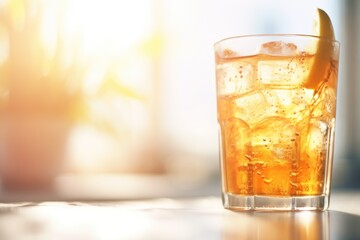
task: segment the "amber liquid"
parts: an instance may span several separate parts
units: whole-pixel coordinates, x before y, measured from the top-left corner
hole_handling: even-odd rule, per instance
[[[305,53],[298,56],[273,56],[260,54],[248,57],[220,59],[216,58],[218,118],[220,128],[221,146],[221,157],[223,188],[226,192],[239,195],[298,196],[320,195],[324,193],[327,184],[326,173],[330,167],[328,162],[329,156],[332,152],[336,102],[337,70],[337,62],[330,60],[324,78],[315,90],[303,87],[314,57]]]

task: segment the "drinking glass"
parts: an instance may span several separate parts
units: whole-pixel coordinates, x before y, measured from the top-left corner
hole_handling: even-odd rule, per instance
[[[223,206],[232,210],[323,210],[328,208],[331,183],[334,141],[339,50],[339,44],[336,40],[307,35],[253,35],[227,38],[215,43],[217,108],[220,142],[220,157]]]

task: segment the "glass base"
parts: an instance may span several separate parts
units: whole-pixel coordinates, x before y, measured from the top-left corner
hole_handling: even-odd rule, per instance
[[[325,195],[311,196],[293,196],[289,197],[267,196],[262,196],[258,195],[254,196],[237,195],[229,193],[223,193],[222,197],[224,208],[235,211],[249,211],[253,210],[260,211],[289,211],[312,210],[326,210],[329,205],[329,197]]]

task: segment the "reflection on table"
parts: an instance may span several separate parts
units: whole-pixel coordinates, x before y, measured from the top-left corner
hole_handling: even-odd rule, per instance
[[[204,197],[206,198],[172,199],[165,198],[152,200],[132,201],[87,203],[71,202],[47,202],[35,204],[31,203],[3,204],[0,209],[0,239],[7,239],[84,239],[89,240],[96,239],[219,239],[223,240],[242,239],[294,239],[301,240],[360,239],[360,216],[332,210],[321,212],[312,211],[298,212],[231,212],[222,208],[220,199],[216,197]]]

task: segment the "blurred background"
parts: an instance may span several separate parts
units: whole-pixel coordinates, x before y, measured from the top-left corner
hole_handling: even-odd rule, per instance
[[[55,199],[77,199],[81,200],[200,196],[220,194],[218,162],[218,143],[216,115],[215,76],[213,43],[223,38],[236,35],[267,33],[313,33],[313,18],[316,8],[322,8],[328,13],[333,23],[336,37],[341,44],[333,189],[360,188],[360,130],[359,85],[360,71],[356,64],[360,59],[360,0],[327,0],[290,2],[286,0],[262,1],[210,0],[185,1],[165,0],[0,0],[0,168],[1,182],[0,201]]]

